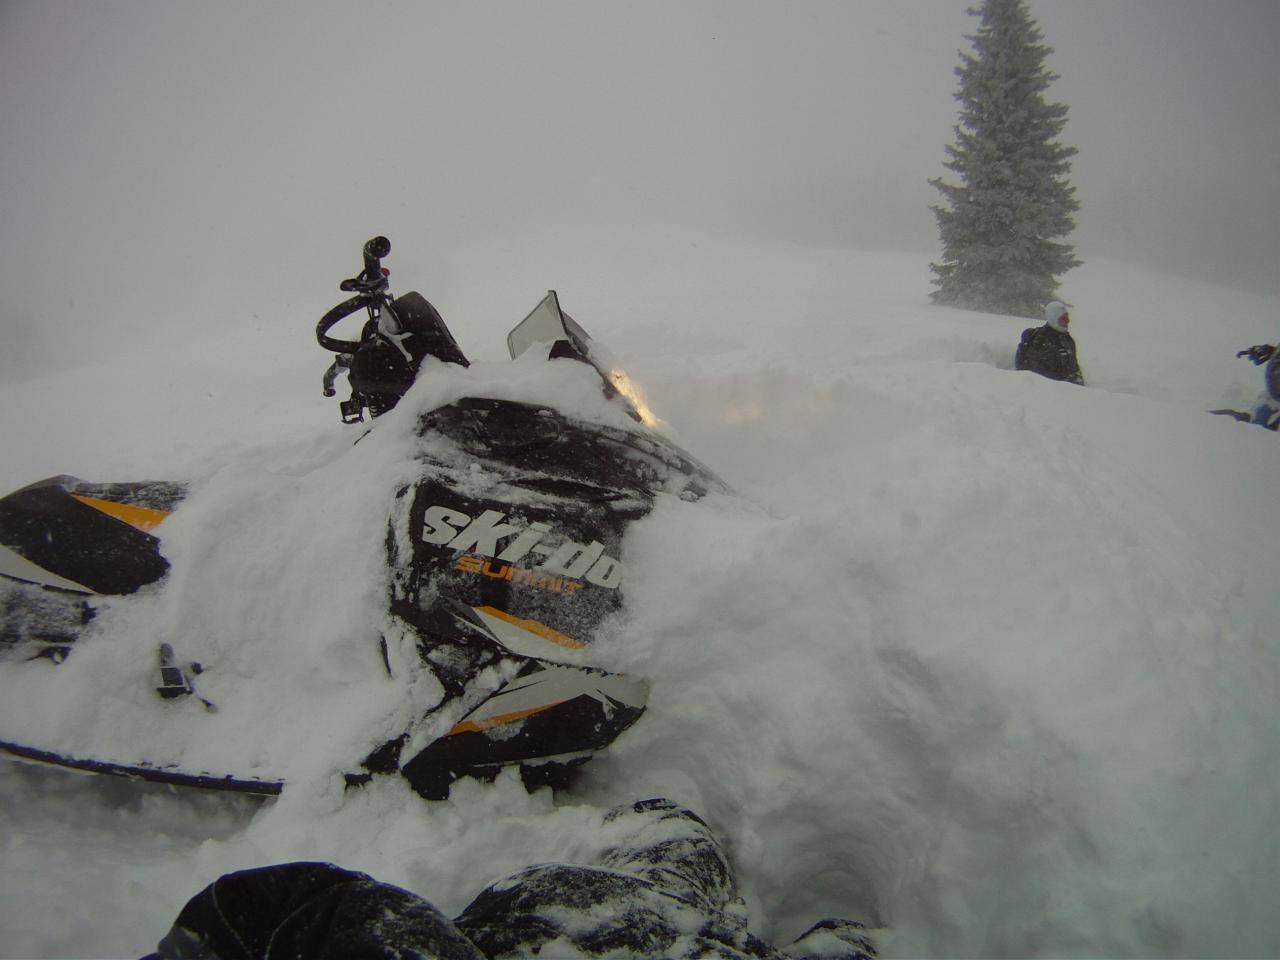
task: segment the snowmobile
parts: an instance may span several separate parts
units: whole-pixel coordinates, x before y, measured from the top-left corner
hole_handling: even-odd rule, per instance
[[[346,758],[341,773],[352,786],[398,770],[422,797],[442,800],[459,777],[488,778],[515,766],[527,785],[559,784],[639,719],[648,701],[644,680],[590,666],[591,645],[601,624],[620,610],[626,531],[664,495],[693,500],[728,488],[710,469],[644,422],[648,415],[604,350],[562,308],[551,290],[506,338],[511,359],[565,359],[595,369],[608,404],[626,412],[615,423],[592,422],[542,404],[478,395],[464,397],[418,414],[411,433],[416,479],[399,485],[387,506],[384,553],[385,619],[374,633],[387,676],[412,674],[420,679],[398,685],[400,729],[371,731],[368,750]],[[165,553],[165,525],[195,501],[186,482],[90,482],[58,475],[0,498],[0,673],[33,704],[56,700],[60,675],[108,641],[94,630],[103,604],[136,594],[162,598],[176,576]],[[202,754],[194,745],[283,735],[278,719],[255,725],[253,717],[227,718],[272,698],[215,704],[205,685],[220,665],[184,659],[182,637],[150,637],[135,673],[112,694],[155,735],[137,743],[110,739],[111,711],[91,712],[73,735],[0,701],[0,749],[18,759],[157,782],[266,795],[280,794],[288,778],[264,766],[249,742]],[[378,419],[397,407],[426,361],[464,369],[469,363],[436,308],[419,293],[389,294],[388,240],[377,236],[364,245],[364,270],[339,286],[352,296],[325,314],[316,327],[317,343],[338,356],[323,376],[323,393],[331,398],[344,372],[352,395],[338,406],[344,423],[365,423],[350,453],[357,456]],[[368,314],[358,340],[336,339],[331,328],[362,309]],[[298,717],[287,735],[305,742],[309,719]],[[237,749],[242,760],[212,761]]]

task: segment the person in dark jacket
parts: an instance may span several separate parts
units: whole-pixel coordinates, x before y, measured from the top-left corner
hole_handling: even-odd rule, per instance
[[[1237,357],[1246,357],[1257,365],[1265,365],[1264,374],[1264,390],[1258,399],[1252,412],[1251,421],[1273,431],[1280,430],[1280,345],[1262,344],[1237,353]]]
[[[1075,343],[1068,330],[1070,318],[1066,304],[1055,300],[1047,304],[1044,311],[1045,325],[1024,330],[1015,357],[1015,370],[1027,370],[1048,378],[1083,385],[1084,379],[1077,360]]]
[[[624,956],[634,958],[713,958],[737,960],[872,960],[876,953],[860,923],[837,919],[822,920],[781,951],[747,931],[745,910],[726,855],[701,817],[661,797],[617,807],[603,814],[601,828],[614,842],[594,864],[537,864],[486,888],[453,920],[418,895],[328,863],[308,862],[285,863],[223,875],[188,902],[150,960],[491,960],[545,956]]]

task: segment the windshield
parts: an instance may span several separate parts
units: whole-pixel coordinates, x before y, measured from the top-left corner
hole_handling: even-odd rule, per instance
[[[562,312],[556,292],[551,289],[544,298],[508,335],[507,339],[510,356],[514,360],[528,350],[535,343],[553,343],[559,340],[566,340],[585,358],[591,357],[591,337],[572,318]]]

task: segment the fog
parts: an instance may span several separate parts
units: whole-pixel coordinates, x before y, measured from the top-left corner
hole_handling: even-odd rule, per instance
[[[0,375],[10,379],[71,362],[89,351],[141,347],[168,323],[214,325],[228,309],[317,312],[367,236],[380,231],[437,272],[420,280],[433,290],[446,283],[449,257],[493,243],[531,243],[553,248],[558,227],[588,225],[624,236],[632,226],[671,224],[827,247],[920,251],[922,292],[937,245],[928,178],[937,176],[957,117],[954,68],[976,25],[967,0],[859,0],[848,2],[657,2],[203,3],[145,0],[107,3],[5,0],[0,7],[0,322],[6,339]],[[1280,7],[1268,0],[1031,0],[1060,77],[1049,93],[1072,107],[1064,141],[1079,147],[1073,177],[1082,206],[1073,240],[1082,256],[1112,257],[1264,292],[1276,292],[1280,236]]]

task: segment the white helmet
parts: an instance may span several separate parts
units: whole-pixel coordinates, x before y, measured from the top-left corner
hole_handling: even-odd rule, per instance
[[[1067,332],[1068,326],[1070,320],[1067,306],[1063,302],[1055,300],[1047,303],[1044,309],[1044,317],[1048,325],[1061,332]]]

